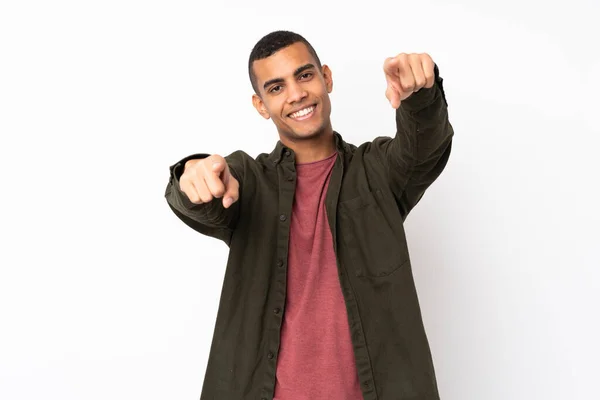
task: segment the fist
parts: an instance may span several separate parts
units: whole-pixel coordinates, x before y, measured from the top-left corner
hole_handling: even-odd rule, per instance
[[[239,183],[231,174],[225,159],[221,156],[217,155],[212,155],[206,158],[189,160],[186,162],[184,171],[179,180],[180,190],[185,193],[192,203],[197,204],[207,203],[216,198],[223,198],[223,205],[226,209],[239,199]]]
[[[387,83],[386,96],[393,108],[397,109],[400,105],[402,101],[409,97],[412,93],[416,92],[422,88],[431,88],[434,84],[435,73],[434,72],[435,65],[431,57],[425,53],[401,53],[394,57],[387,58],[384,63],[383,67]]]

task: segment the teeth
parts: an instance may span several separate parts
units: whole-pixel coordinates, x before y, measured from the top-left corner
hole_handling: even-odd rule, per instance
[[[310,107],[309,107],[294,113],[290,116],[293,118],[296,118],[307,115],[308,114],[314,110],[314,107],[312,106]]]

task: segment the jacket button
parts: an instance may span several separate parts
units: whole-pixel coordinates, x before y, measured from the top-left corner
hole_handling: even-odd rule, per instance
[[[286,220],[286,216],[283,214],[281,214],[279,218],[281,221],[285,221]]]
[[[271,352],[268,353],[268,358],[271,359],[273,359],[274,358],[274,354]]]
[[[277,263],[278,268],[279,267],[283,267],[283,261],[279,260]]]
[[[275,314],[279,314],[281,310],[280,308],[276,308],[273,310]]]
[[[294,179],[294,177],[292,176],[290,176],[286,179],[289,181],[293,181]]]
[[[285,156],[288,157],[292,154],[291,153],[288,149],[285,153]]]

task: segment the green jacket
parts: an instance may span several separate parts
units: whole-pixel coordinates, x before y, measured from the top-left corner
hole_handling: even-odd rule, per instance
[[[439,400],[434,368],[417,298],[403,223],[409,213],[444,169],[450,156],[453,130],[448,118],[447,104],[438,68],[436,64],[436,82],[431,89],[424,88],[410,96],[395,112],[397,129],[394,137],[378,137],[357,147],[344,141],[339,132],[334,132],[338,152],[326,198],[326,211],[333,238],[339,277],[345,300],[359,379],[365,400]],[[224,241],[230,249],[213,337],[200,400],[272,400],[282,321],[285,312],[286,282],[290,220],[296,180],[294,151],[279,141],[270,154],[262,153],[254,159],[242,151],[237,151],[225,157],[232,173],[240,183],[240,199],[226,210],[220,199],[201,205],[194,205],[178,187],[186,160],[205,157],[210,154],[193,154],[172,165],[165,195],[169,206],[178,218],[198,232]]]

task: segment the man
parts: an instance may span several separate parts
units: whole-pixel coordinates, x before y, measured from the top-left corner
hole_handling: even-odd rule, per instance
[[[172,165],[166,196],[169,206],[180,219],[196,231],[224,241],[230,249],[219,308],[201,398],[223,400],[262,399],[293,400],[424,400],[439,399],[433,364],[415,290],[403,222],[431,184],[439,177],[449,159],[453,130],[448,118],[447,105],[437,66],[427,54],[401,54],[385,60],[386,95],[395,111],[397,130],[394,137],[378,137],[357,147],[348,143],[332,127],[330,97],[333,85],[332,70],[321,62],[309,42],[295,32],[277,31],[264,36],[251,51],[248,67],[254,92],[252,103],[262,117],[273,120],[280,138],[273,151],[254,158],[239,150],[225,157],[203,153],[193,154]],[[365,102],[356,105],[366,112]]]

